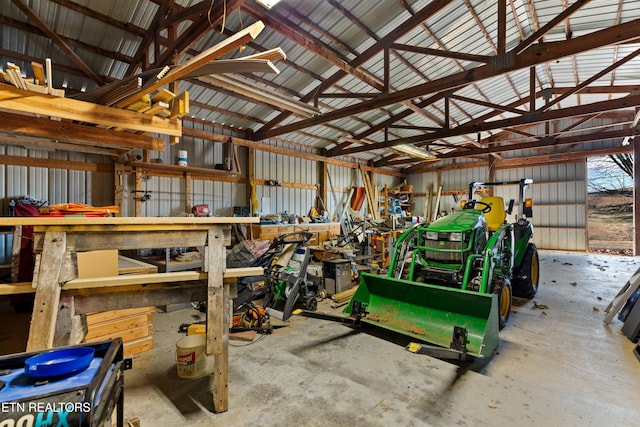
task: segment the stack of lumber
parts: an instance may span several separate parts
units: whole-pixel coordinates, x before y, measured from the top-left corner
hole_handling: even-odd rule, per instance
[[[356,286],[352,288],[342,292],[337,293],[331,296],[332,301],[330,305],[332,309],[333,308],[337,308],[341,306],[346,305],[351,299],[355,293],[358,287]]]
[[[52,87],[51,70],[51,61],[47,58],[47,77],[45,77],[45,69],[43,65],[36,62],[32,62],[33,78],[26,78],[22,77],[22,71],[19,66],[11,62],[7,62],[6,71],[0,71],[0,83],[5,83],[14,86],[19,89],[30,91],[42,94],[47,94],[60,97],[65,97],[65,89],[56,89]]]
[[[155,307],[143,307],[141,308],[136,308],[93,313],[87,314],[86,318],[88,330],[85,338],[86,342],[94,342],[121,337],[124,344],[124,357],[131,357],[153,348],[152,323],[152,314]]]

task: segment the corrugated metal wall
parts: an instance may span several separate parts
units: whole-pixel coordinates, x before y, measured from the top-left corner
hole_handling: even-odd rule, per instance
[[[51,204],[72,202],[90,204],[96,206],[109,205],[113,204],[114,197],[113,188],[113,173],[83,171],[58,168],[0,165],[0,215],[5,216],[9,214],[9,204],[11,200],[27,197],[41,201],[47,201]],[[111,159],[100,156],[95,156],[78,153],[54,152],[34,150],[13,146],[0,146],[0,155],[24,157],[31,159],[47,159],[63,161],[83,162],[110,163]],[[0,264],[8,264],[10,260],[12,240],[12,235],[0,235]]]
[[[587,173],[586,162],[496,171],[496,181],[533,178],[535,240],[541,249],[587,250],[586,221],[587,217],[586,194]],[[113,204],[113,174],[51,168],[0,165],[0,209],[8,215],[8,200],[25,196],[54,203],[75,202],[97,206]],[[260,180],[273,180],[288,184],[284,186],[257,185],[256,190],[260,206],[258,212],[306,215],[315,203],[320,176],[320,162],[255,150],[255,179]],[[407,181],[420,196],[414,197],[414,215],[424,215],[427,188],[432,187],[432,208],[439,182],[444,191],[466,191],[470,182],[488,180],[487,167],[462,167],[446,168],[440,171],[408,175]],[[142,216],[176,216],[184,214],[187,200],[185,179],[172,177],[150,176],[142,183],[142,189],[148,191],[152,198],[142,203]],[[233,206],[246,206],[246,184],[194,179],[191,186],[191,204],[207,204],[215,215],[225,216],[233,214]],[[213,168],[224,161],[222,145],[195,138],[184,138],[180,145],[172,146],[165,152],[151,155],[164,163],[175,164],[179,150],[188,150],[190,166]],[[331,164],[328,168],[330,178],[325,205],[330,214],[334,214],[336,204],[347,199],[352,186],[363,186],[360,170]],[[112,162],[109,158],[78,153],[49,152],[1,145],[0,153],[5,155],[79,162]],[[125,178],[125,201],[124,216],[135,216],[135,199],[141,195],[135,192],[135,177],[130,175]],[[379,191],[385,186],[394,187],[402,182],[400,178],[379,173],[374,175],[374,184]],[[11,237],[0,235],[0,262],[6,263],[11,249]],[[459,198],[444,194],[441,199],[440,212],[459,208]],[[496,189],[495,194],[510,198],[516,196],[516,186]],[[246,177],[247,148],[238,147],[239,162]],[[360,213],[366,213],[366,202]]]
[[[438,182],[442,187],[442,193],[438,210],[439,214],[460,208],[459,200],[468,198],[466,195],[462,196],[455,196],[444,193],[453,192],[468,191],[469,183],[476,181],[486,181],[488,176],[488,168],[484,167],[478,167],[474,168],[446,169],[439,172],[431,172],[420,174],[412,174],[407,177],[407,182],[414,186],[414,192],[420,196],[414,196],[416,208],[416,215],[421,216],[431,213],[431,220],[433,216],[439,187]],[[432,196],[430,200],[426,197],[430,189]]]
[[[314,204],[317,192],[315,187],[319,182],[317,162],[309,160],[256,150],[255,155],[255,180],[272,180],[287,184],[292,183],[299,184],[299,188],[287,186],[256,185],[256,191],[259,205],[257,211],[264,214],[281,214],[285,212],[289,214],[306,215]]]
[[[587,229],[587,168],[586,161],[574,163],[565,163],[527,168],[507,169],[498,169],[495,173],[495,181],[517,181],[523,178],[531,178],[535,183],[529,188],[528,197],[532,197],[534,202],[533,221],[535,231],[534,240],[541,249],[584,251],[588,250]],[[446,169],[442,171],[408,175],[408,182],[413,185],[415,193],[426,194],[430,185],[432,189],[432,207],[435,203],[435,196],[438,186],[438,174],[440,174],[443,191],[467,190],[470,183],[476,181],[488,181],[488,167],[474,168]],[[518,185],[494,187],[494,194],[509,199],[518,199]],[[452,195],[442,196],[440,212],[461,208]],[[418,211],[424,206],[425,196],[414,198]],[[458,198],[469,198],[466,194]]]
[[[534,239],[539,248],[550,249],[584,251],[588,250],[587,229],[587,165],[585,161],[574,163],[566,163],[512,170],[500,170],[496,172],[496,180],[516,180],[522,178],[532,178],[535,182],[531,187],[531,196],[534,202]]]

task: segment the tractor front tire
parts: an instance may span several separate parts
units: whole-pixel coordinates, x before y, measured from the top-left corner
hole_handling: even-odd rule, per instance
[[[513,291],[515,296],[518,297],[530,299],[534,297],[538,290],[539,284],[539,259],[537,249],[534,243],[528,243],[521,265],[517,269],[514,279]]]
[[[512,289],[511,284],[509,280],[505,278],[500,278],[495,284],[494,291],[498,296],[499,326],[499,330],[502,330],[506,324],[508,319],[510,315],[512,303]]]

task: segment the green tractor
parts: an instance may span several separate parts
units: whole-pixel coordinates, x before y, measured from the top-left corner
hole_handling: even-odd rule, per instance
[[[533,227],[529,219],[532,215],[531,199],[524,199],[525,191],[533,180],[523,179],[514,182],[474,183],[470,184],[470,200],[463,205],[462,209],[430,223],[418,224],[405,232],[397,239],[387,276],[362,273],[359,287],[344,312],[357,324],[366,323],[405,335],[429,345],[416,344],[408,349],[447,358],[492,357],[498,345],[498,331],[504,327],[510,313],[513,295],[531,299],[538,290],[539,266],[536,245],[532,243]],[[511,214],[516,202],[512,199],[506,208],[502,197],[484,197],[478,200],[473,199],[476,188],[509,184],[519,186],[518,212],[514,223],[506,223],[507,214]]]

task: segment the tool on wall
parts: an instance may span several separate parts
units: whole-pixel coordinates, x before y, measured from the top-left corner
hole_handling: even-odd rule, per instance
[[[144,202],[150,200],[152,196],[151,195],[152,191],[148,190],[148,181],[152,178],[148,175],[143,175],[141,179],[144,181],[144,190],[133,190],[134,193],[140,193],[142,194],[138,197],[134,197],[134,200],[138,200],[142,202]]]

